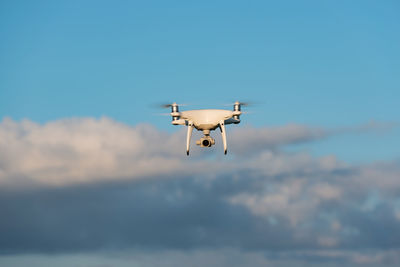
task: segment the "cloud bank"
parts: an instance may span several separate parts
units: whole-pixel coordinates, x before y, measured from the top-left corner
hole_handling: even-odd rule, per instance
[[[17,122],[6,118],[0,125],[0,227],[0,251],[7,254],[92,252],[102,250],[113,251],[137,249],[150,254],[165,253],[177,261],[184,259],[190,253],[201,255],[241,255],[246,263],[261,266],[267,262],[288,267],[297,262],[344,262],[350,266],[360,264],[380,265],[386,263],[397,265],[400,261],[397,253],[400,249],[400,163],[395,161],[360,165],[350,165],[340,161],[333,156],[315,157],[305,153],[289,153],[282,149],[287,145],[317,140],[331,136],[331,131],[299,125],[289,125],[276,128],[239,128],[229,132],[228,139],[231,154],[225,158],[217,145],[214,152],[203,154],[199,148],[193,147],[191,158],[184,154],[185,131],[172,134],[162,132],[149,125],[128,126],[106,118],[98,119],[85,118],[54,121],[43,125],[28,121]]]
[[[228,160],[221,161],[199,159],[196,155],[201,155],[202,151],[192,143],[192,157],[187,158],[183,152],[186,138],[184,130],[172,135],[158,130],[152,126],[144,124],[132,127],[119,123],[107,118],[102,118],[98,120],[90,118],[60,120],[41,125],[28,120],[17,122],[10,119],[4,119],[0,126],[0,148],[2,152],[0,160],[1,167],[0,178],[0,183],[12,183],[13,179],[19,179],[23,177],[33,182],[58,185],[104,180],[125,179],[141,179],[149,176],[199,173],[223,173],[225,168],[243,169],[243,164],[238,165]],[[279,146],[318,139],[324,137],[327,133],[320,129],[313,129],[299,125],[288,125],[278,128],[262,129],[248,128],[234,131],[228,135],[229,147],[234,155],[238,156],[240,161],[244,160],[243,155],[250,153],[258,153],[271,150]],[[291,161],[310,160],[294,156]],[[221,149],[218,145],[212,149],[216,150]],[[220,138],[217,132],[216,139]]]

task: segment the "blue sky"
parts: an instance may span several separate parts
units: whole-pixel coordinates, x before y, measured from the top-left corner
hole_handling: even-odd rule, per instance
[[[228,1],[189,3],[181,1],[112,2],[108,1],[1,1],[0,33],[3,39],[0,45],[0,117],[8,116],[17,120],[26,118],[43,123],[60,118],[88,116],[94,117],[107,116],[129,124],[149,122],[167,130],[172,130],[164,118],[157,118],[149,107],[153,103],[172,101],[194,103],[211,107],[236,100],[250,100],[262,103],[246,121],[256,126],[296,123],[327,127],[342,127],[371,121],[398,122],[400,113],[398,108],[399,88],[400,37],[397,33],[400,25],[397,0],[378,3],[374,1],[281,1],[277,2],[259,1],[246,2]],[[398,156],[391,147],[398,144],[398,130],[384,137],[389,141],[374,146],[374,151],[385,145],[385,152],[380,152],[377,158],[364,151],[353,156],[342,151],[336,151],[349,160],[373,160]],[[375,138],[363,137],[366,141],[362,145],[353,140],[355,152]],[[327,153],[336,146],[327,145],[327,149],[314,149],[316,153]],[[335,140],[345,145],[350,142]]]
[[[94,151],[101,155],[105,151],[85,150],[89,145],[81,139],[85,132],[95,140],[107,143],[107,136],[122,140],[110,154],[124,163],[124,154],[136,157],[135,147],[141,149],[137,136],[161,146],[160,155],[136,159],[152,162],[168,154],[173,160],[162,163],[177,167],[188,159],[195,169],[205,162],[200,153],[189,159],[179,157],[163,145],[184,145],[184,134],[170,124],[170,118],[155,115],[163,110],[153,109],[154,104],[167,102],[194,103],[194,108],[215,107],[238,100],[259,103],[249,110],[255,113],[242,116],[242,125],[228,128],[228,138],[251,145],[251,137],[245,135],[247,130],[268,135],[256,135],[261,147],[252,146],[258,159],[271,158],[271,169],[264,170],[261,163],[255,167],[248,162],[238,167],[243,173],[246,168],[276,176],[288,174],[280,166],[294,164],[297,173],[307,173],[310,168],[334,169],[328,176],[335,180],[338,173],[362,173],[394,178],[398,173],[400,138],[400,34],[400,3],[396,1],[160,1],[24,1],[0,1],[0,134],[4,132],[2,149],[9,152],[0,157],[0,183],[7,177],[45,182],[56,166],[62,168],[61,183],[64,187],[64,173],[70,173],[73,181],[105,179],[85,157]],[[382,209],[375,212],[396,220],[384,212],[390,207],[400,215],[399,202],[389,187],[381,189]],[[108,176],[141,178],[126,164],[116,162],[114,167],[103,167]],[[258,217],[261,209],[248,206],[245,193],[235,196],[232,188],[231,202],[246,207]],[[142,170],[141,175],[156,179],[174,174],[168,169],[165,174],[154,173],[143,164],[134,167]],[[372,194],[370,188],[353,199],[347,199],[348,203],[361,206]],[[43,158],[36,170],[30,161],[17,161],[22,150],[33,157]],[[370,219],[371,226],[376,222],[360,208],[357,218]],[[341,215],[354,212],[349,206],[340,206]],[[64,140],[60,131],[69,133],[78,139]],[[105,153],[102,166],[115,164]],[[51,151],[52,140],[66,145]],[[78,161],[70,159],[66,151],[76,151]],[[179,180],[177,188],[196,188]],[[337,191],[330,188],[323,197],[334,197]],[[47,144],[36,136],[37,131],[51,141]],[[83,168],[72,172],[71,167],[81,163]],[[394,172],[384,173],[385,166],[393,166]],[[231,218],[237,218],[237,211],[229,210]],[[142,123],[150,124],[154,129],[141,128]],[[322,229],[320,222],[312,221],[315,228]],[[361,252],[351,258],[358,259],[366,256]],[[343,241],[348,246],[361,240]],[[161,145],[155,135],[168,141]],[[309,188],[327,188],[311,183]],[[263,198],[254,197],[253,201],[263,203]],[[230,168],[229,158],[221,163]],[[325,132],[316,138],[316,129]],[[350,164],[352,170],[344,169],[343,164]],[[281,266],[292,266],[290,259]],[[144,266],[152,266],[147,257]],[[51,162],[48,155],[60,161]],[[27,139],[19,139],[22,131]],[[143,193],[148,191],[147,185],[143,185]],[[306,246],[314,241],[303,240]],[[12,135],[16,141],[6,141]],[[249,222],[259,221],[249,216]],[[195,191],[202,197],[207,193]],[[240,249],[248,249],[246,242]],[[345,251],[341,259],[349,257]],[[334,182],[340,188],[346,185]],[[65,200],[57,200],[60,206]],[[324,237],[321,242],[330,243]]]

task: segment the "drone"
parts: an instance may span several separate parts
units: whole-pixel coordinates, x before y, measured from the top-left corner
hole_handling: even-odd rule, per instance
[[[204,136],[195,142],[197,146],[204,147],[210,147],[215,144],[215,140],[210,135],[210,131],[220,128],[224,150],[224,154],[227,155],[227,146],[225,125],[232,124],[240,124],[241,106],[247,105],[247,103],[243,103],[236,101],[233,105],[233,110],[213,109],[205,109],[193,110],[179,111],[179,107],[177,103],[162,105],[166,108],[171,108],[172,124],[175,125],[183,125],[187,126],[186,153],[189,157],[190,142],[193,128],[203,132]]]

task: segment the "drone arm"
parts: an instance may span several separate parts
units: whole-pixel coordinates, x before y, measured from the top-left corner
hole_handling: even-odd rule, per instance
[[[187,126],[188,128],[187,135],[186,150],[186,154],[189,155],[190,142],[193,129],[193,122],[189,121]]]
[[[227,152],[227,145],[226,136],[225,125],[224,121],[221,121],[219,124],[219,126],[221,131],[222,141],[223,139],[224,153],[226,156]]]
[[[239,124],[240,122],[240,115],[243,113],[239,110],[234,110],[231,114],[231,115],[225,118],[224,123],[227,124]]]
[[[186,120],[182,119],[177,119],[179,120],[173,120],[171,123],[174,125],[186,125]]]
[[[224,121],[225,125],[230,124],[236,124],[240,123],[240,118],[239,120],[232,118],[228,118],[230,119],[227,119]]]

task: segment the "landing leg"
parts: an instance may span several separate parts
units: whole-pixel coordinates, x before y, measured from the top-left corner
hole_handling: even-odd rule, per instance
[[[219,127],[220,125],[221,134],[223,142],[224,149],[224,153],[226,156],[227,152],[227,147],[226,134],[224,122],[222,122],[224,121],[220,122]]]
[[[189,122],[188,127],[187,136],[186,151],[187,157],[189,154],[190,142],[193,129],[193,123],[191,122]]]

